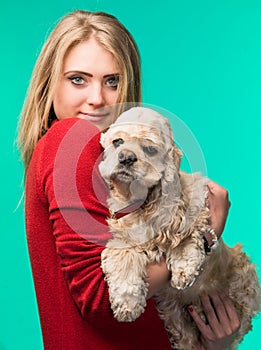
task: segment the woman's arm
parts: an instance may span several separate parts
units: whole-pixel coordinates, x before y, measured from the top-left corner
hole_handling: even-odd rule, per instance
[[[99,136],[99,131],[88,123],[75,118],[63,120],[52,126],[45,136],[41,139],[36,148],[28,171],[26,191],[27,196],[27,226],[34,244],[33,252],[37,247],[37,236],[49,226],[48,233],[41,239],[54,243],[55,247],[51,246],[52,252],[48,251],[40,240],[39,247],[42,265],[44,264],[44,253],[47,260],[53,259],[58,276],[60,270],[62,271],[71,294],[83,317],[94,322],[99,321],[99,315],[107,316],[111,314],[107,284],[100,266],[101,262],[101,253],[107,240],[111,237],[106,224],[106,218],[108,211],[99,201],[93,188],[93,183],[99,181],[97,169],[93,168],[100,153]],[[40,218],[44,226],[41,231]]]
[[[170,273],[168,269],[164,258],[163,257],[159,263],[155,262],[148,264],[147,269],[147,277],[146,281],[149,285],[147,298],[149,299],[150,298],[154,295],[168,283],[170,278]]]
[[[211,180],[208,184],[208,198],[210,214],[210,225],[214,230],[218,238],[222,235],[225,225],[229,210],[231,204],[228,198],[228,191],[216,183]],[[212,245],[211,234],[205,236],[208,241],[210,246]]]

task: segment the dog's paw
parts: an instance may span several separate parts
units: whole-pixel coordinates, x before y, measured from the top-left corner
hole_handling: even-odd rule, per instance
[[[171,284],[172,287],[177,289],[182,290],[189,287],[193,285],[195,281],[201,270],[200,266],[190,266],[188,265],[184,267],[174,267],[176,268],[172,269]]]
[[[176,276],[173,278],[171,278],[171,285],[174,289],[175,288],[179,290],[182,290],[188,287],[192,286],[196,279],[196,276],[190,277],[192,276],[186,276],[184,273],[184,271],[180,271],[180,273]]]
[[[182,247],[178,247],[172,251],[168,252],[167,261],[167,265],[170,272],[171,270],[171,287],[181,290],[192,286],[198,276],[202,270],[206,255],[203,248],[199,245],[199,241],[203,246],[203,240],[192,240],[188,239],[188,240],[184,242]]]
[[[120,288],[116,290],[110,294],[111,307],[113,311],[114,316],[118,321],[123,322],[129,322],[133,321],[139,317],[144,311],[146,306],[146,294],[140,287],[126,284],[123,283]],[[143,286],[146,287],[146,285]]]
[[[130,302],[128,302],[130,301],[122,303],[122,304],[115,307],[112,307],[114,315],[115,318],[120,322],[131,322],[135,320],[144,312],[146,304],[142,303],[143,304]]]

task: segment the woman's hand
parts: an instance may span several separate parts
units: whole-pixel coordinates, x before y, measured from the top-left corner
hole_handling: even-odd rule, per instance
[[[170,278],[170,272],[168,271],[166,263],[164,258],[161,258],[160,262],[153,262],[148,264],[147,267],[147,276],[146,281],[149,285],[148,288],[148,292],[147,299],[148,299],[154,295],[168,283]]]
[[[209,296],[206,294],[201,295],[201,300],[206,318],[208,323],[205,323],[193,307],[189,305],[188,309],[199,330],[201,333],[200,344],[198,344],[197,350],[225,350],[231,345],[240,327],[240,322],[235,308],[229,296],[225,293],[215,293]]]
[[[210,221],[211,219],[210,225],[214,230],[217,236],[220,237],[224,229],[229,209],[231,204],[228,198],[228,191],[212,181],[210,181],[207,186],[209,191],[208,196],[210,215]]]

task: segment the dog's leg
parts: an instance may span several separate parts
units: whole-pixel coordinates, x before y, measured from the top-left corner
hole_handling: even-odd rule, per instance
[[[169,249],[166,256],[166,260],[168,268],[172,275],[171,278],[171,283],[172,287],[179,289],[183,289],[188,287],[192,285],[195,281],[201,270],[203,264],[205,260],[206,254],[204,250],[204,245],[203,240],[200,234],[193,233],[189,238],[185,240],[177,247],[173,249]]]
[[[173,349],[186,350],[191,350],[195,349],[199,335],[198,329],[192,321],[191,317],[188,312],[186,307],[187,303],[186,297],[184,298],[186,291],[180,291],[171,287],[170,285],[165,286],[167,287],[161,289],[156,296],[157,307],[159,312],[160,317],[164,320],[165,326]]]
[[[108,284],[111,306],[114,316],[118,321],[125,322],[129,322],[133,321],[143,313],[146,305],[146,298],[148,290],[148,286],[145,282],[147,259],[147,257],[144,252],[136,250],[136,248],[120,248],[106,247],[102,253],[102,268]]]

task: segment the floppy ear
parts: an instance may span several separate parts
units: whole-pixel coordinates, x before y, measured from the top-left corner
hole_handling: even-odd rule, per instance
[[[170,122],[167,118],[161,116],[159,120],[161,124],[162,136],[165,144],[168,150],[167,152],[166,163],[166,167],[167,167],[165,176],[167,181],[172,181],[174,172],[178,172],[180,165],[181,159],[183,155],[182,151],[177,147],[174,141],[174,137]],[[175,169],[171,169],[173,168],[173,165]]]
[[[165,180],[168,182],[173,182],[176,175],[179,171],[181,159],[183,155],[182,151],[178,148],[174,142],[171,148],[167,153],[166,157],[166,161]]]
[[[174,209],[176,203],[177,205],[180,198],[182,188],[181,187],[179,171],[180,162],[182,153],[173,142],[172,146],[167,153],[166,158],[166,169],[163,177],[161,181],[162,200],[164,197],[164,201],[171,202]]]
[[[100,143],[104,150],[108,145],[109,143],[108,140],[108,135],[106,135],[106,132],[108,129],[104,131],[103,131],[100,136]]]
[[[177,147],[175,143],[174,143],[173,147],[174,151],[174,162],[177,169],[179,170],[181,161],[183,154],[183,152]]]

